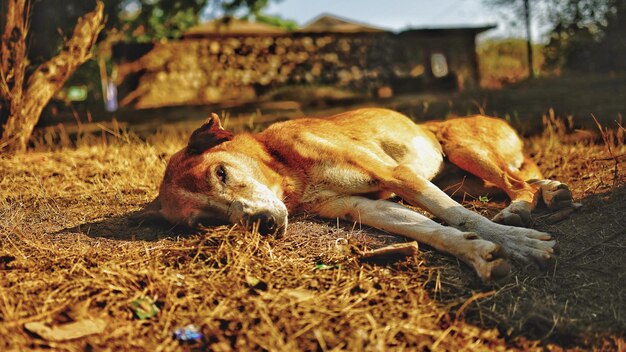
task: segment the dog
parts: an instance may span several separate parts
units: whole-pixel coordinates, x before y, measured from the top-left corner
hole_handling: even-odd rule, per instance
[[[214,114],[199,128],[192,133],[186,146],[171,157],[167,165],[157,198],[134,217],[136,221],[161,219],[193,228],[223,223],[253,226],[262,234],[284,235],[290,214],[307,212],[322,217],[357,222],[391,233],[401,235],[455,256],[474,269],[482,281],[496,280],[508,275],[510,268],[507,258],[544,266],[554,254],[555,241],[549,234],[522,227],[532,225],[531,211],[541,202],[553,210],[572,206],[572,194],[564,183],[543,178],[536,164],[523,154],[523,142],[511,126],[501,119],[478,115],[416,124],[400,113],[385,109],[365,108],[325,118],[305,118],[276,123],[259,133],[234,135],[222,127],[218,116]],[[511,203],[491,220],[463,207],[438,186],[461,193],[492,196],[496,189],[505,192]],[[443,225],[401,204],[388,200],[395,195],[414,206],[427,210],[449,226]]]

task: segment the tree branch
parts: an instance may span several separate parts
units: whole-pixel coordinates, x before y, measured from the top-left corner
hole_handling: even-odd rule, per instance
[[[25,0],[7,0],[4,7],[6,7],[5,24],[2,34],[2,42],[0,48],[0,109],[0,124],[4,124],[7,118],[19,110],[19,105],[22,100],[23,88],[23,84],[27,65],[26,50],[26,37],[28,30],[28,13]]]
[[[91,51],[103,26],[103,12],[104,6],[102,2],[98,1],[95,10],[80,18],[74,29],[72,37],[66,42],[64,47],[59,54],[38,67],[29,78],[25,88],[20,111],[13,113],[5,127],[0,145],[0,149],[4,147],[13,150],[24,150],[43,109],[49,101],[76,69],[80,65],[91,57]]]

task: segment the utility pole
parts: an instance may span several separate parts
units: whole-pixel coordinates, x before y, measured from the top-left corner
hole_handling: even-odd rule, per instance
[[[529,74],[528,78],[535,78],[534,64],[533,51],[532,47],[531,24],[531,11],[529,1],[531,0],[524,0],[524,11],[527,40],[527,58],[528,64]]]

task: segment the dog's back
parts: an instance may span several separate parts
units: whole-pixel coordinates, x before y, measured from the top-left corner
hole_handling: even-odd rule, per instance
[[[271,151],[273,155],[295,167],[306,167],[309,162],[324,165],[330,163],[344,167],[357,167],[377,173],[381,167],[394,167],[402,163],[421,163],[424,177],[431,178],[435,175],[443,159],[440,145],[434,134],[427,129],[417,125],[405,116],[392,110],[368,108],[347,112],[324,119],[300,119],[283,122],[273,125],[258,135],[257,139]]]

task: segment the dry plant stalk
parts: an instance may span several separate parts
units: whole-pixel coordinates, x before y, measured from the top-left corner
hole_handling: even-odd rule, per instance
[[[53,58],[37,67],[24,85],[25,73],[27,65],[26,46],[26,37],[28,30],[27,20],[29,4],[24,0],[7,0],[7,12],[6,23],[2,37],[2,58],[0,70],[0,98],[8,112],[0,140],[0,150],[15,151],[25,151],[29,139],[45,105],[79,66],[91,57],[91,51],[103,26],[103,14],[104,6],[102,2],[98,2],[95,9],[78,20],[71,38],[65,42],[64,49]]]
[[[599,130],[604,143],[608,150],[610,157],[614,161],[613,176],[613,183],[612,187],[615,188],[619,180],[619,158],[624,155],[615,155],[612,148],[612,142],[610,141],[609,132],[603,128],[593,113],[591,115],[594,121]]]

